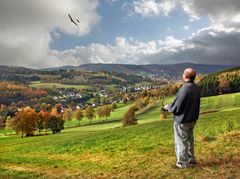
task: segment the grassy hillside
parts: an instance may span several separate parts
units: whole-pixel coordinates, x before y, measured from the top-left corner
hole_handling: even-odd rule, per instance
[[[126,112],[133,103],[131,102],[129,102],[125,104],[122,103],[117,105],[118,106],[117,109],[115,109],[107,119],[107,121],[113,121],[120,120],[125,112]],[[65,126],[73,127],[78,125],[79,124],[79,120],[78,122],[74,117],[71,122],[66,122]],[[104,118],[100,118],[97,116],[98,117],[94,118],[93,117],[92,124],[97,123],[104,121],[106,121],[106,119]],[[87,118],[83,118],[80,122],[81,125],[89,124],[90,122]],[[97,109],[98,108],[95,108],[95,112]]]
[[[86,88],[90,88],[90,86],[84,85],[69,85],[57,83],[43,83],[38,81],[36,82],[32,82],[30,86],[32,87],[39,88],[44,88],[42,89],[47,88],[54,88],[52,87],[59,88],[74,88],[79,89]]]
[[[236,178],[240,177],[240,150],[238,150],[240,139],[240,123],[239,118],[240,110],[239,99],[240,93],[235,94],[202,99],[202,111],[220,109],[221,111],[202,114],[195,129],[196,149],[196,155],[199,163],[196,167],[187,169],[179,170],[172,169],[171,165],[175,163],[174,144],[173,137],[172,116],[165,120],[159,120],[159,105],[152,108],[145,113],[138,115],[139,121],[138,125],[125,128],[115,128],[120,126],[120,123],[113,123],[65,129],[61,134],[27,138],[22,139],[16,136],[0,138],[0,178],[55,178],[69,177],[88,178],[107,178],[111,177],[130,178],[226,178]],[[216,104],[226,105],[219,109]],[[230,101],[225,104],[222,99]]]

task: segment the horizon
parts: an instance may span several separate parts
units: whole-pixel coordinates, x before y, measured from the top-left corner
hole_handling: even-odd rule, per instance
[[[209,64],[197,63],[185,62],[181,62],[183,63],[167,64],[132,64],[110,63],[88,63],[80,65],[75,65],[77,66],[72,65],[68,65],[52,67],[42,68],[33,68],[21,66],[7,65],[0,65],[0,67],[6,67],[19,68],[23,68],[35,70],[42,70],[55,69],[67,67],[79,67],[87,65],[116,65],[133,66],[149,66],[153,65],[162,66],[166,66],[183,65],[181,64],[185,65],[189,64],[190,65],[198,65],[215,66],[225,66],[230,68],[235,67],[236,67],[240,66],[240,65],[223,64]]]
[[[15,0],[0,1],[0,23],[2,24],[0,28],[0,61],[1,65],[15,66],[21,66],[27,68],[52,68],[62,66],[79,66],[85,64],[96,64],[100,63],[105,64],[130,64],[134,65],[157,64],[162,65],[167,64],[190,63],[205,64],[240,65],[239,57],[240,53],[240,1],[222,1],[220,4],[218,0],[209,1],[205,0],[200,2],[196,0],[191,0],[187,2],[183,0],[141,0],[137,1],[123,0],[95,0],[85,1],[63,0],[61,1],[53,0],[50,7],[47,0],[36,2],[28,0],[24,0],[20,2]],[[79,19],[79,23],[73,24],[70,20],[68,15],[69,13],[74,20]]]

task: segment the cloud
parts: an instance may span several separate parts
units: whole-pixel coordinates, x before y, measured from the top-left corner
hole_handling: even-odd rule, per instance
[[[49,57],[49,45],[52,40],[51,35],[56,29],[61,32],[81,36],[88,34],[91,30],[101,19],[96,10],[98,4],[97,0],[86,1],[82,0],[81,1],[71,0],[66,1],[64,0],[51,0],[51,2],[47,0],[36,1],[26,0],[17,1],[13,0],[9,0],[7,1],[0,1],[0,24],[1,22],[0,31],[0,58],[1,64],[12,65],[19,65],[29,67],[39,67],[43,66],[54,65],[58,63],[57,59]],[[78,18],[80,21],[79,27],[74,26],[69,20],[67,14],[70,13],[74,18]]]
[[[212,24],[213,25],[218,28],[227,29],[231,28],[239,31],[240,29],[240,1],[238,0],[227,0],[229,1],[223,0],[210,0],[212,1],[206,0],[200,0],[202,1],[196,0],[181,0],[180,3],[184,11],[192,18],[198,19],[202,16],[208,16]]]
[[[210,0],[212,1],[206,0],[164,0],[160,1],[156,0],[140,0],[138,1],[133,1],[132,3],[128,3],[128,8],[125,8],[129,15],[133,16],[138,14],[144,18],[149,17],[168,16],[170,12],[180,8],[189,16],[189,20],[192,21],[197,20],[204,16],[207,16],[215,27],[223,29],[234,29],[240,31],[240,0]]]
[[[174,9],[181,7],[190,19],[197,19],[203,16],[208,16],[211,22],[211,26],[206,28],[200,29],[187,39],[178,39],[172,36],[168,36],[163,39],[159,39],[148,41],[141,41],[120,36],[115,38],[115,44],[105,44],[93,43],[86,46],[80,46],[62,51],[52,50],[49,45],[54,39],[59,38],[62,33],[79,36],[83,36],[90,33],[91,29],[95,27],[100,22],[101,18],[96,11],[99,1],[95,0],[88,1],[82,0],[51,0],[51,7],[48,0],[35,1],[25,0],[17,1],[10,0],[6,1],[0,1],[0,60],[1,64],[7,65],[31,67],[48,67],[68,65],[79,65],[87,63],[117,63],[140,64],[159,64],[189,62],[213,64],[232,64],[239,65],[240,47],[240,0],[214,0],[210,1],[204,0],[199,1],[195,0],[165,0],[161,1],[151,0],[142,0],[123,3],[123,8],[128,9],[134,9],[130,15],[137,14],[147,18],[155,16],[169,16]],[[80,20],[80,25],[77,27],[69,21],[67,13]],[[109,3],[115,3],[117,0],[108,0]],[[185,26],[185,31],[190,27]],[[168,31],[173,31],[169,28]]]
[[[198,31],[191,37],[188,39],[177,39],[172,36],[169,36],[162,40],[149,41],[145,42],[138,41],[131,38],[127,39],[123,37],[116,37],[114,45],[92,44],[86,47],[77,47],[74,49],[67,50],[60,52],[55,51],[55,56],[61,60],[61,62],[67,62],[70,64],[78,65],[86,63],[116,63],[139,64],[172,64],[176,63],[189,62],[211,64],[228,64],[239,65],[240,47],[240,32],[226,32],[222,30],[215,29],[214,27],[209,27]]]
[[[139,1],[134,1],[131,3],[124,3],[123,8],[126,12],[127,10],[128,16],[130,16],[139,15],[143,17],[151,17],[163,15],[164,16],[168,16],[169,12],[170,12],[175,8],[176,4],[174,1],[175,0],[166,0],[159,2],[155,0],[137,0]]]
[[[115,3],[120,0],[104,0],[111,5],[115,5],[113,4]]]
[[[188,26],[190,25],[184,25],[183,29],[184,27],[184,30],[188,31],[186,30],[189,30],[190,27]]]
[[[171,51],[167,49],[165,49],[157,53],[147,56],[147,60],[153,63],[172,63],[189,62],[209,64],[225,64],[240,65],[239,59],[240,53],[239,48],[240,50],[240,33],[232,31],[233,32],[227,32],[210,27],[210,28],[201,29],[196,33],[189,39],[183,41],[182,43],[183,45],[176,48],[175,47],[175,51]]]
[[[51,55],[59,59],[62,63],[67,62],[72,65],[78,65],[86,63],[131,63],[133,64],[138,63],[143,63],[138,61],[143,57],[158,52],[159,44],[157,41],[150,41],[145,43],[143,42],[136,41],[131,38],[127,39],[123,37],[116,37],[114,45],[106,45],[93,43],[86,47],[82,46],[60,52],[58,51],[51,51]],[[148,62],[142,62],[147,64]]]

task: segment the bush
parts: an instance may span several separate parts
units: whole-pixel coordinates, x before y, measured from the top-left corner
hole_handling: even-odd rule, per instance
[[[60,133],[63,128],[64,130],[64,120],[59,116],[54,116],[52,114],[49,122],[49,127],[51,130],[53,134]]]

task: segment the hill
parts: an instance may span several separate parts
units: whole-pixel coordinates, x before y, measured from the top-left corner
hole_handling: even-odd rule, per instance
[[[201,80],[200,79],[199,85],[201,89],[203,97],[204,96],[208,96],[222,94],[235,92],[239,92],[240,90],[240,66],[238,67],[236,67],[221,71],[220,72],[212,73],[206,76]]]
[[[62,133],[58,135],[52,135],[28,138],[21,139],[15,136],[1,138],[0,143],[1,146],[0,151],[1,155],[0,160],[0,178],[87,178],[181,178],[187,178],[190,176],[193,178],[236,178],[240,177],[240,151],[238,150],[240,135],[240,128],[239,117],[240,108],[235,106],[235,102],[239,103],[239,93],[219,96],[208,98],[203,98],[204,109],[220,109],[214,106],[215,102],[223,99],[227,99],[233,101],[225,108],[214,112],[201,114],[195,130],[196,145],[195,150],[199,164],[193,168],[180,170],[172,169],[171,165],[175,163],[174,145],[172,121],[171,115],[167,120],[159,120],[159,108],[154,108],[139,116],[143,124],[138,125],[125,128],[115,128],[117,123],[109,124],[96,125],[67,129]]]
[[[232,67],[231,65],[210,65],[204,64],[184,63],[179,63],[181,64],[161,65],[158,64],[142,65],[118,64],[85,64],[78,67],[70,66],[59,67],[55,68],[43,69],[44,70],[55,70],[62,69],[67,70],[72,69],[86,71],[92,71],[97,72],[102,71],[115,72],[127,74],[151,75],[153,76],[160,77],[164,77],[169,79],[174,78],[180,78],[178,77],[182,75],[183,70],[188,67],[191,67],[195,69],[201,74],[207,74],[215,72]]]
[[[0,81],[12,81],[16,83],[30,84],[37,81],[41,82],[50,83],[57,83],[69,85],[73,85],[106,84],[124,84],[122,85],[144,82],[144,80],[150,81],[147,78],[143,79],[143,77],[138,75],[133,74],[115,73],[117,72],[112,73],[108,72],[86,72],[78,70],[71,70],[68,68],[49,70],[51,71],[45,70],[41,70],[31,69],[20,67],[0,66]]]

